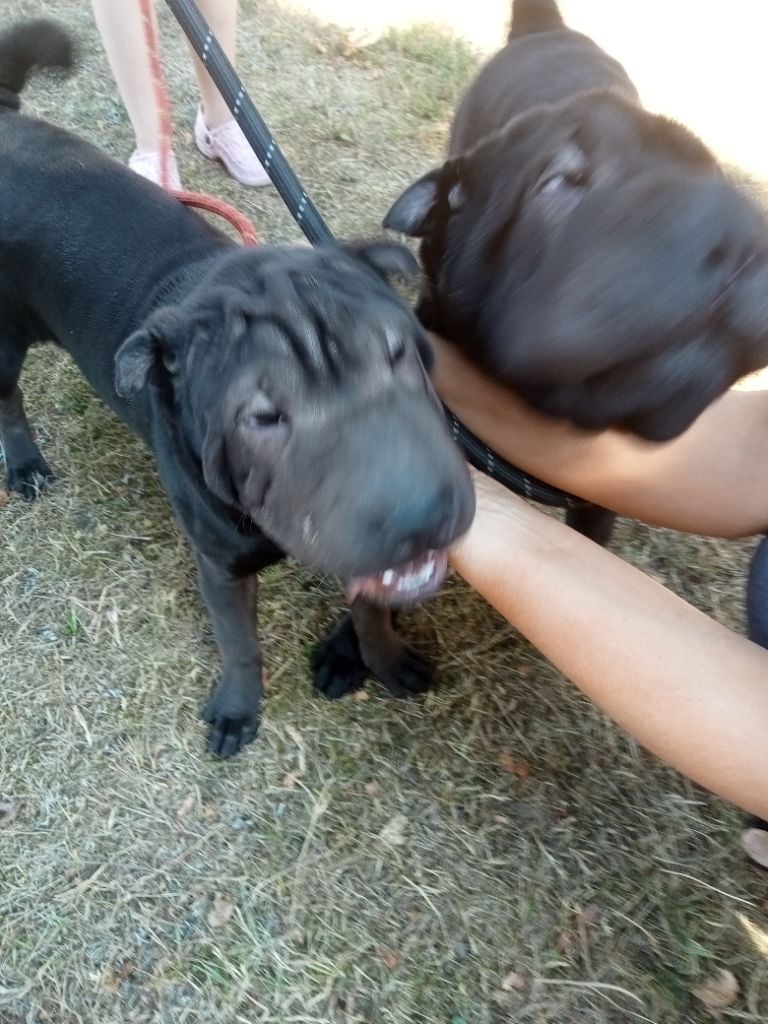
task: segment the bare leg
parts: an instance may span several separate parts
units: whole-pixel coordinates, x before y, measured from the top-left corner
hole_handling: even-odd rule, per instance
[[[236,40],[238,9],[238,0],[199,0],[198,5],[202,14],[230,61],[235,65],[236,55]],[[201,61],[194,54],[193,61],[201,98],[205,123],[209,129],[214,129],[232,119],[231,113]]]
[[[134,0],[92,0],[93,12],[114,77],[134,131],[137,150],[141,153],[157,153],[161,144],[161,124],[154,93],[150,60],[146,45],[141,8]],[[155,20],[154,7],[150,16]]]
[[[243,133],[200,60],[193,55],[194,65],[201,97],[201,108],[195,122],[195,138],[198,148],[207,158],[220,161],[231,177],[242,184],[253,187],[270,185],[270,178],[246,139]],[[200,10],[231,63],[235,65],[238,0],[199,0]]]
[[[94,15],[117,86],[133,127],[135,138],[135,150],[128,162],[132,169],[144,177],[170,190],[180,190],[182,186],[175,157],[169,149],[169,142],[164,137],[163,115],[156,96],[152,62],[146,40],[144,14],[137,0],[92,0]],[[157,25],[154,5],[150,3],[147,10],[157,36]]]

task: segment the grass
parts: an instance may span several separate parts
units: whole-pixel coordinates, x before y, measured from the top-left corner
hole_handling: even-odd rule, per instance
[[[766,932],[766,879],[744,863],[737,847],[739,815],[650,758],[575,692],[537,653],[455,580],[435,602],[407,618],[406,632],[438,665],[439,687],[421,703],[393,703],[372,685],[366,699],[324,704],[310,693],[306,653],[343,608],[337,585],[287,563],[264,574],[261,621],[270,686],[261,737],[231,764],[207,757],[198,712],[218,667],[209,624],[199,602],[190,555],[175,526],[146,453],[97,402],[67,360],[46,348],[31,357],[23,377],[28,407],[59,483],[34,507],[13,500],[0,514],[0,800],[19,808],[15,820],[0,829],[0,1023],[7,1024],[314,1022],[325,1024],[623,1024],[640,1019],[669,1024],[710,1021],[690,991],[717,966],[735,972],[744,994],[725,1020],[764,1021],[768,1015],[768,963],[757,939]],[[434,29],[391,32],[369,49],[351,52],[339,30],[264,4],[244,4],[242,75],[319,206],[338,234],[371,234],[398,188],[438,160],[451,109],[476,60],[472,54]],[[624,522],[615,549],[730,626],[740,628],[748,546],[690,538]],[[82,71],[67,83],[39,79],[29,90],[29,108],[90,137],[124,159],[132,142],[85,5],[71,0],[8,0],[5,16],[47,10],[64,18],[85,41]],[[165,54],[174,98],[182,173],[189,184],[239,203],[270,240],[294,239],[296,232],[274,193],[241,191],[193,153],[188,137],[194,103],[186,54],[164,15]]]

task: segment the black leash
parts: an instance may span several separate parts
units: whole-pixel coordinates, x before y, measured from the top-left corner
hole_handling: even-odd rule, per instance
[[[177,20],[185,35],[203,63],[249,143],[264,167],[286,206],[307,239],[314,245],[334,243],[335,239],[330,229],[311,200],[248,94],[241,80],[193,0],[166,0],[167,5]],[[444,406],[455,442],[460,445],[470,463],[515,493],[545,505],[570,509],[590,504],[525,473],[495,453],[462,424],[450,410]]]
[[[264,167],[290,213],[310,243],[317,245],[335,242],[333,234],[306,192],[247,92],[241,80],[193,0],[166,0],[167,5],[178,21],[185,35],[203,63],[249,143]]]

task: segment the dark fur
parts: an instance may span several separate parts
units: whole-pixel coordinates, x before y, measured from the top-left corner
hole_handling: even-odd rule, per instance
[[[446,544],[467,528],[473,512],[472,488],[462,460],[452,444],[424,368],[430,353],[423,329],[386,281],[389,273],[411,273],[416,265],[406,249],[386,243],[318,249],[299,247],[240,249],[177,200],[65,131],[23,115],[5,113],[0,119],[0,423],[9,487],[33,498],[51,475],[26,422],[18,378],[27,350],[36,341],[53,340],[69,351],[99,396],[152,448],[163,485],[195,553],[203,596],[209,608],[222,658],[222,677],[204,715],[211,724],[210,748],[227,757],[256,734],[261,695],[260,651],[256,629],[256,572],[289,552],[312,568],[347,578],[374,573]],[[23,85],[30,67],[58,63],[68,38],[55,23],[39,22],[31,39],[26,25],[0,35],[0,86],[6,94]],[[393,635],[386,614],[356,602],[360,646],[368,667],[396,693],[413,688],[407,649]]]
[[[650,440],[669,440],[684,431],[708,405],[740,377],[768,363],[768,232],[763,214],[726,179],[705,144],[677,123],[644,111],[623,68],[586,37],[565,27],[553,0],[516,0],[508,43],[477,76],[456,112],[446,164],[415,182],[392,206],[384,225],[423,239],[421,254],[429,285],[419,308],[423,323],[457,343],[491,375],[512,385],[536,408],[594,431],[619,426]]]

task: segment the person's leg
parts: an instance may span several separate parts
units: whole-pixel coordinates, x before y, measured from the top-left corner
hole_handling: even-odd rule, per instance
[[[201,61],[195,54],[193,58],[201,99],[201,106],[195,122],[195,137],[198,148],[207,158],[220,160],[230,175],[241,183],[252,186],[262,186],[270,183],[269,177],[251,148]],[[198,0],[200,11],[232,64],[236,62],[236,43],[238,8],[238,0]]]
[[[154,94],[150,62],[146,47],[141,9],[138,3],[112,0],[91,0],[96,22],[114,78],[134,130],[137,151],[142,152],[157,152],[160,142],[160,123]]]
[[[238,0],[198,0],[199,9],[232,64],[236,64],[236,41],[238,10]],[[207,128],[214,130],[232,119],[232,115],[201,61],[195,54],[193,60],[200,93],[202,110]]]
[[[135,0],[92,0],[94,16],[117,87],[133,128],[136,147],[129,163],[135,171],[159,183],[160,179],[160,166],[159,155],[162,144],[162,124],[154,90],[152,67],[146,44],[144,17],[141,7]],[[171,155],[169,162],[170,187],[181,188],[175,162]],[[156,32],[156,21],[154,8],[150,3],[148,12]]]

